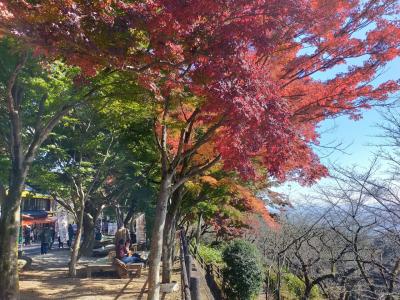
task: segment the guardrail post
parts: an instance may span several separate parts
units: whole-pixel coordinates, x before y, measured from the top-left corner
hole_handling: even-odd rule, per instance
[[[200,278],[197,272],[194,272],[193,276],[190,279],[190,285],[191,299],[194,300],[200,300]]]
[[[187,300],[191,300],[190,289],[190,278],[188,275],[187,270],[186,259],[186,255],[184,247],[185,247],[184,243],[185,239],[184,236],[181,230],[180,247],[180,253],[181,269],[182,295],[182,299]]]
[[[191,255],[190,254],[186,254],[188,255],[185,255],[186,273],[187,272],[188,279],[190,280],[190,279],[192,275],[192,269],[193,259]]]

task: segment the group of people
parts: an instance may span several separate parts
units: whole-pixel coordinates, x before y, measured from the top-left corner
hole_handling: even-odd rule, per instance
[[[43,224],[45,225],[41,228],[37,226],[33,225],[32,227],[28,225],[24,227],[23,232],[24,240],[23,244],[26,246],[29,245],[34,242],[40,242],[41,244],[41,254],[45,254],[53,247],[56,232],[53,226],[49,226],[49,224]]]
[[[41,254],[47,254],[49,249],[50,251],[55,241],[55,237],[56,233],[54,229],[54,227],[49,227],[47,223],[43,229],[40,235],[41,247]],[[68,235],[67,246],[70,247],[72,246],[72,242],[75,234],[72,224],[69,224],[68,229]],[[64,238],[59,234],[57,235],[58,239],[58,248],[64,248],[65,238]]]
[[[22,230],[23,238],[23,242],[24,246],[30,245],[31,243],[40,242],[41,244],[41,254],[47,254],[49,250],[51,250],[57,238],[58,240],[58,248],[64,248],[64,244],[67,243],[68,247],[72,247],[72,242],[74,238],[75,233],[72,224],[69,224],[68,229],[68,235],[64,234],[56,233],[55,226],[48,224],[39,225],[35,224],[31,226],[24,226]]]
[[[123,227],[122,227],[116,232],[115,237],[115,241],[116,257],[126,264],[135,263],[144,263],[147,261],[143,259],[142,259],[140,255],[136,253],[131,254],[130,248],[132,244],[131,241],[131,236],[128,229]]]
[[[37,242],[39,239],[39,229],[35,226],[30,227],[29,225],[25,227],[23,231],[23,236],[24,240],[23,243],[26,247],[26,245],[30,245],[33,242]]]

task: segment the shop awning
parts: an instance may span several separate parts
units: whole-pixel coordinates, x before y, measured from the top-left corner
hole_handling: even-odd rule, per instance
[[[26,214],[22,214],[22,220],[30,220],[35,219],[31,216]]]
[[[48,212],[43,210],[39,210],[35,211],[24,211],[20,214],[22,214],[22,226],[37,224],[45,224],[52,223],[56,222],[57,218],[56,217],[48,216]]]
[[[25,216],[29,218],[46,218],[48,216],[48,212],[44,210],[25,210],[21,212],[22,214],[22,219]]]
[[[23,219],[22,222],[22,226],[24,226],[36,224],[44,224],[55,223],[57,221],[57,217],[46,217],[46,218],[28,219]]]
[[[26,220],[22,219],[22,226],[25,226],[30,225],[28,226],[35,224],[44,224],[55,223],[57,221],[57,217],[48,217],[46,218],[34,219]]]

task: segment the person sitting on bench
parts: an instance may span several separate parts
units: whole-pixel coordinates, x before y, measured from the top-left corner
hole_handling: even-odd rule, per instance
[[[116,257],[124,263],[126,264],[135,263],[139,263],[143,262],[141,258],[137,256],[129,256],[128,250],[127,249],[125,245],[125,241],[122,239],[120,239],[118,245],[117,243],[116,252]]]

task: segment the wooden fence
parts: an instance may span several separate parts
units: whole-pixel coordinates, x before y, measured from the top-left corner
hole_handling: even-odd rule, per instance
[[[182,299],[189,300],[200,300],[200,290],[201,274],[197,268],[196,264],[193,263],[193,258],[190,252],[188,243],[185,235],[183,229],[180,232],[180,245],[181,249],[180,253],[181,267],[182,294]]]
[[[206,281],[208,286],[214,297],[214,299],[219,300],[226,299],[223,293],[223,286],[224,282],[221,268],[217,265],[212,263],[207,263],[200,255],[194,246],[190,244],[190,251],[203,270],[206,272]]]

